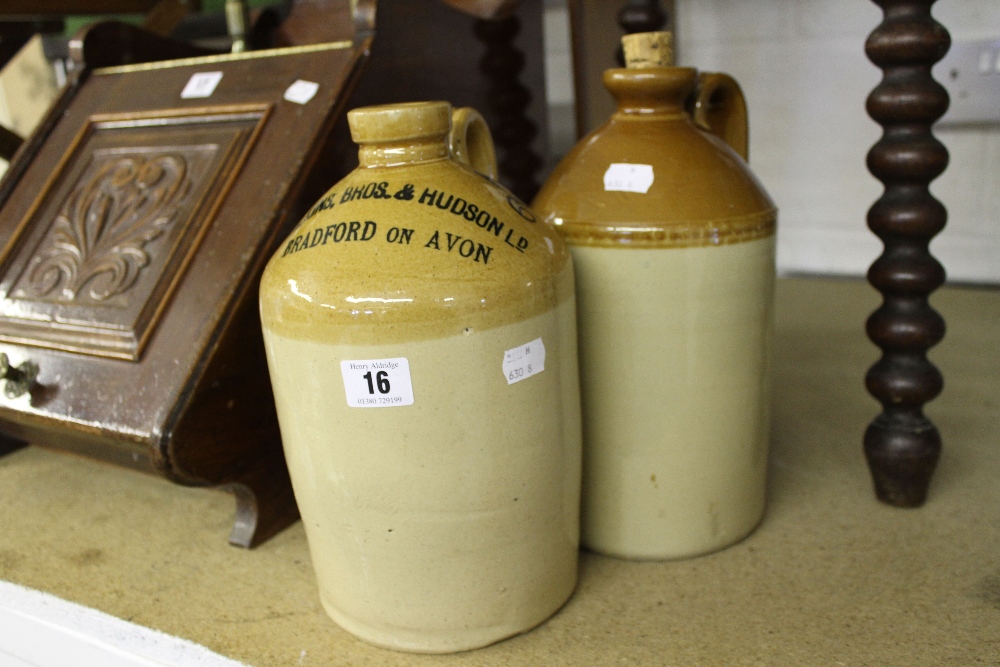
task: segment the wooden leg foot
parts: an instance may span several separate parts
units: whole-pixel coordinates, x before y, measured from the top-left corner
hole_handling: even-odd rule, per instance
[[[282,462],[267,476],[261,475],[238,482],[228,484],[221,488],[233,493],[236,500],[236,515],[233,528],[229,538],[230,544],[246,548],[254,548],[294,523],[299,517],[298,511],[287,470]]]
[[[912,424],[894,423],[881,414],[866,430],[864,441],[865,454],[873,479],[877,498],[884,503],[899,507],[919,507],[926,502],[929,486],[940,455],[941,447],[940,435],[932,423],[926,420]]]

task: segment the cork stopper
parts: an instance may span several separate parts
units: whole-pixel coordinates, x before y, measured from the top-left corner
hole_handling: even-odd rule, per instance
[[[673,67],[674,63],[673,44],[673,37],[671,32],[661,31],[655,32],[638,33],[622,36],[622,44],[627,68]]]

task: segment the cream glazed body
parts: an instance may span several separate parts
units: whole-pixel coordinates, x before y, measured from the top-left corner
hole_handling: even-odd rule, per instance
[[[422,652],[453,652],[482,646],[537,626],[561,607],[575,587],[579,536],[580,421],[572,261],[562,240],[512,195],[452,156],[489,168],[479,140],[448,142],[449,107],[441,102],[358,110],[350,114],[352,134],[361,145],[361,166],[333,188],[306,216],[268,265],[261,282],[261,315],[283,442],[325,609],[339,625],[367,641],[394,649]]]
[[[682,558],[707,553],[738,541],[755,528],[764,513],[770,410],[774,236],[742,244],[711,248],[655,249],[620,249],[580,246],[572,249],[578,275],[579,315],[586,444],[583,503],[584,544],[596,551],[612,556],[640,559]],[[651,293],[661,302],[656,308],[648,307]]]
[[[669,66],[667,34],[654,33],[625,37],[629,68],[606,70],[603,82],[619,103],[615,115],[579,143],[557,167],[533,203],[540,217],[558,228],[570,246],[576,265],[584,429],[584,455],[582,543],[590,549],[612,556],[640,559],[684,558],[718,550],[743,538],[757,526],[764,513],[769,428],[776,208],[745,162],[747,143],[746,107],[738,85],[728,76]]]

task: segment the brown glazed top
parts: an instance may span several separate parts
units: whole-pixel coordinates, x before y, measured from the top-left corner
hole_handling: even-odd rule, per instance
[[[270,260],[261,279],[260,300],[264,328],[287,337],[341,344],[383,344],[446,337],[514,323],[548,311],[573,294],[572,268],[566,246],[554,229],[536,221],[532,211],[501,186],[451,158],[447,142],[452,110],[445,102],[358,109],[349,114],[353,137],[361,142],[361,166],[331,188],[309,212]],[[403,113],[386,113],[386,109],[401,109]]]
[[[684,107],[698,80],[694,68],[668,67],[607,69],[603,82],[618,101],[618,109],[606,123],[587,136],[561,161],[534,201],[533,208],[545,222],[555,225],[571,245],[649,247],[690,247],[740,243],[774,234],[776,207],[741,157],[718,137],[695,126]],[[652,166],[654,180],[646,193],[605,190],[604,176],[610,165],[617,163]]]

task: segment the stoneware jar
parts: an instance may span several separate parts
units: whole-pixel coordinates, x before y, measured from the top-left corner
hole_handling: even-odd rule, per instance
[[[710,552],[743,538],[760,522],[765,504],[765,475],[768,444],[776,208],[746,164],[747,133],[746,108],[738,84],[724,74],[699,74],[695,69],[669,66],[669,32],[625,37],[628,68],[606,70],[603,80],[619,107],[605,124],[583,139],[562,161],[538,195],[533,207],[544,221],[556,226],[570,245],[576,268],[584,429],[584,461],[582,541],[589,548],[608,555],[641,559],[679,558]]]
[[[356,109],[347,114],[353,138],[360,146],[360,166],[330,190],[307,214],[267,265],[260,287],[261,316],[282,438],[325,609],[345,629],[367,641],[390,648],[420,652],[450,652],[480,647],[532,628],[554,613],[575,589],[579,535],[580,421],[572,262],[563,240],[503,187],[472,169],[496,173],[491,138],[478,113],[458,110],[451,137],[452,109],[446,102],[428,102]]]

